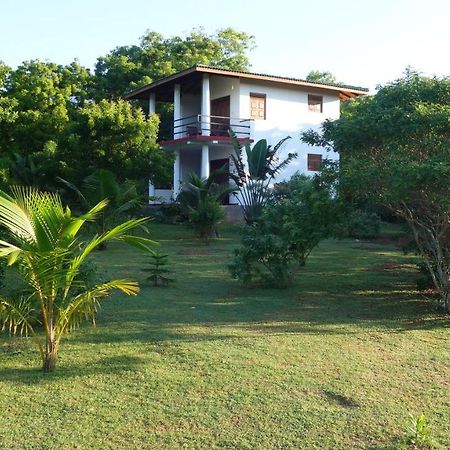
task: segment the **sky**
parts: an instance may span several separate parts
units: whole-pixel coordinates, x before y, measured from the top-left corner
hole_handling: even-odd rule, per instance
[[[231,27],[255,36],[256,48],[250,52],[251,71],[302,78],[311,70],[329,70],[340,81],[374,90],[376,86],[398,78],[408,65],[427,75],[450,76],[450,35],[449,31],[450,1],[446,0],[315,0],[227,0],[217,1],[183,0],[0,0],[0,60],[14,68],[24,60],[39,59],[65,64],[76,58],[85,66],[93,68],[97,57],[104,55],[117,46],[138,44],[140,37],[148,30],[157,31],[166,37],[187,35],[194,27],[203,27],[209,34],[220,28]]]

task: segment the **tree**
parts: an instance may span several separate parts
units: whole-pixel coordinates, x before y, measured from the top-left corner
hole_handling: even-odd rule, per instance
[[[159,170],[152,161],[153,152],[158,152],[156,141],[159,120],[157,115],[146,118],[142,110],[137,106],[123,100],[101,100],[97,103],[88,103],[77,111],[77,116],[67,137],[67,141],[59,153],[64,165],[67,178],[79,184],[86,174],[100,168],[114,172],[121,181],[128,179],[148,179],[154,172]]]
[[[306,80],[309,81],[328,84],[341,84],[331,72],[327,71],[325,71],[311,70],[306,77]]]
[[[83,244],[80,238],[80,232],[86,223],[95,219],[107,205],[107,201],[100,202],[84,215],[79,217],[73,217],[69,208],[63,208],[60,198],[54,194],[40,192],[30,188],[14,188],[12,197],[0,191],[0,225],[9,232],[10,241],[0,240],[0,257],[7,258],[8,264],[17,266],[24,281],[28,286],[28,290],[24,296],[10,298],[0,297],[0,320],[11,333],[32,334],[41,355],[44,373],[54,371],[60,342],[63,336],[70,330],[80,325],[83,320],[94,317],[100,302],[108,297],[112,290],[118,290],[128,295],[137,295],[139,289],[136,282],[128,279],[118,279],[87,287],[80,278],[80,270],[92,251],[102,244],[113,239],[120,240],[147,250],[152,241],[128,234],[128,232],[145,223],[147,218],[129,220]],[[39,322],[43,325],[44,337],[40,335],[37,329]]]
[[[268,145],[266,139],[260,139],[252,148],[247,142],[243,147],[233,132],[231,135],[235,153],[231,155],[234,168],[229,175],[239,190],[238,201],[243,209],[245,221],[249,224],[258,219],[264,206],[270,198],[270,186],[275,176],[283,170],[291,161],[297,157],[297,153],[289,153],[285,159],[280,162],[278,153],[285,142],[290,138],[289,136],[281,140],[274,146]]]
[[[248,70],[250,64],[246,52],[255,46],[253,37],[243,32],[238,32],[230,28],[221,29],[210,35],[199,28],[193,30],[185,37],[176,36],[167,38],[156,32],[149,31],[141,37],[139,45],[123,46],[118,47],[105,56],[98,58],[95,69],[97,98],[117,98],[122,96],[128,91],[149,83],[159,78],[169,75],[197,64],[213,65],[234,70]]]
[[[340,153],[341,163],[340,171],[342,194],[349,201],[359,201],[382,205],[388,208],[408,224],[420,255],[428,269],[440,299],[439,304],[449,313],[450,287],[450,127],[450,78],[424,77],[409,69],[404,77],[384,86],[372,97],[364,97],[344,103],[340,120],[324,122],[321,132],[307,131],[301,136],[305,142],[334,149]]]
[[[100,168],[113,170],[122,181],[127,178],[141,181],[150,178],[162,185],[168,185],[171,174],[171,157],[155,144],[159,123],[157,115],[147,119],[139,106],[122,100],[101,100],[96,103],[92,100],[93,79],[88,70],[80,66],[76,61],[66,66],[36,61],[22,63],[14,72],[0,64],[0,151],[2,155],[0,166],[4,179],[11,177],[10,183],[31,184],[41,189],[56,190],[58,176],[79,184],[88,172]]]

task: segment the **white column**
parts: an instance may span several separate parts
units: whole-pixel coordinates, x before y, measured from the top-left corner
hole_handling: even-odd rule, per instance
[[[208,178],[210,174],[209,155],[209,147],[206,143],[202,145],[201,164],[201,178]]]
[[[175,200],[180,190],[180,175],[181,169],[180,152],[179,150],[175,150],[174,172],[173,175],[173,192],[172,196],[174,200]]]
[[[202,95],[201,110],[201,114],[202,130],[203,128],[202,134],[208,136],[210,135],[210,124],[211,106],[210,89],[210,85],[209,74],[203,74],[202,83]]]
[[[174,135],[173,137],[174,139],[183,137],[182,136],[181,132],[182,130],[181,125],[182,125],[180,120],[178,119],[181,119],[181,91],[180,84],[175,84],[174,87]]]
[[[149,116],[155,113],[156,109],[156,98],[155,93],[150,93],[149,100]]]

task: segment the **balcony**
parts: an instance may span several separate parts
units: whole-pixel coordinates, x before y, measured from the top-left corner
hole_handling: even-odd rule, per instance
[[[180,118],[175,120],[169,129],[163,127],[163,136],[170,136],[171,138],[164,140],[161,144],[167,144],[186,141],[230,141],[229,131],[232,130],[239,140],[251,140],[250,136],[251,130],[250,126],[252,119],[233,118],[224,116],[195,114],[190,116]]]

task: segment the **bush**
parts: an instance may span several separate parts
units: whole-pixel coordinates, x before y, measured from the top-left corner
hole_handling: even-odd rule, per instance
[[[352,238],[361,239],[370,239],[375,237],[379,235],[381,224],[381,220],[377,214],[365,211],[358,210],[353,212],[348,218],[347,227],[348,236]]]
[[[335,234],[339,230],[341,209],[338,201],[333,195],[333,184],[326,183],[321,175],[311,178],[297,174],[288,181],[277,186],[272,201],[264,207],[260,219],[252,224],[243,227],[242,238],[242,246],[234,252],[234,260],[230,267],[230,271],[233,277],[245,283],[249,283],[258,279],[269,283],[274,286],[283,287],[291,282],[293,263],[297,262],[299,266],[303,266],[314,247],[318,245],[320,241]]]

